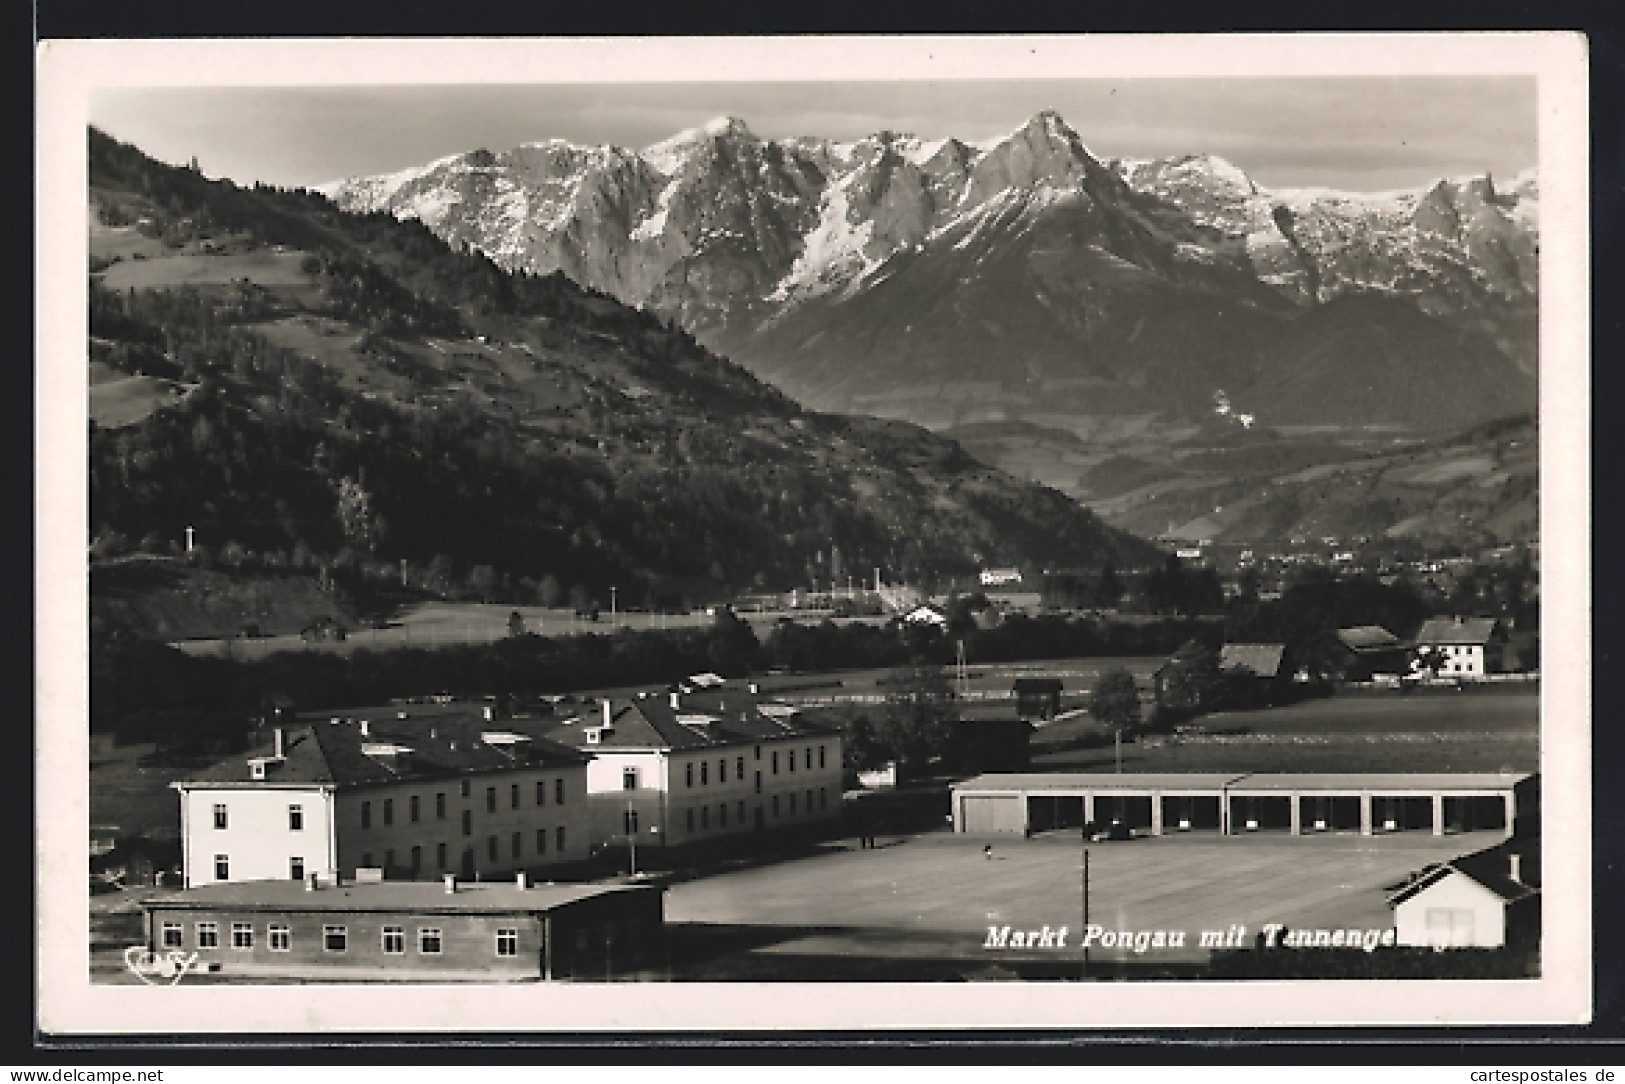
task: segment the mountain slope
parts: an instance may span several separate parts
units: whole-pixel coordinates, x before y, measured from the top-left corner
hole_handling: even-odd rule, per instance
[[[420,219],[442,237],[474,245],[511,270],[556,271],[669,319],[813,406],[882,414],[939,426],[1057,414],[1197,416],[1216,390],[1268,393],[1286,357],[1317,329],[1314,304],[1373,292],[1403,304],[1361,310],[1388,323],[1339,330],[1336,347],[1299,355],[1293,372],[1304,381],[1339,379],[1377,355],[1422,371],[1433,361],[1408,332],[1427,325],[1423,339],[1446,340],[1492,391],[1465,402],[1448,387],[1417,386],[1404,404],[1381,392],[1386,373],[1344,381],[1341,395],[1302,395],[1283,421],[1358,425],[1396,422],[1445,429],[1533,407],[1538,192],[1531,173],[1500,189],[1486,178],[1441,182],[1425,191],[1378,197],[1311,191],[1267,191],[1223,159],[1196,157],[1149,162],[1101,162],[1060,117],[1046,110],[1004,137],[976,145],[883,132],[855,142],[759,139],[738,119],[723,118],[640,151],[550,143],[460,155],[391,176],[340,181],[327,189],[341,206]]]
[[[211,559],[231,566],[324,569],[379,583],[403,576],[432,588],[511,598],[577,588],[602,600],[613,585],[628,605],[670,593],[705,598],[743,587],[827,584],[837,567],[899,575],[961,574],[983,563],[1132,566],[1156,558],[1152,546],[1104,526],[1057,492],[1018,482],[971,459],[955,444],[908,425],[809,413],[675,328],[562,277],[506,273],[478,254],[449,247],[419,224],[380,214],[343,214],[318,194],[238,187],[156,162],[94,130],[90,133],[91,199],[104,229],[92,233],[91,329],[98,366],[188,383],[187,397],[131,423],[91,433],[91,528],[103,548],[159,548],[191,524]]]

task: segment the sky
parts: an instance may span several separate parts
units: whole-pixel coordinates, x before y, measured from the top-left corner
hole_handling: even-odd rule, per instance
[[[555,137],[579,143],[642,147],[721,115],[738,116],[761,138],[815,135],[846,141],[884,130],[973,141],[1009,132],[1043,108],[1060,112],[1097,157],[1157,157],[1208,152],[1229,159],[1266,187],[1319,186],[1366,192],[1421,186],[1441,176],[1490,173],[1507,177],[1537,162],[1536,82],[1533,76],[1449,76],[1154,79],[914,80],[851,82],[604,83],[453,86],[221,87],[98,90],[90,98],[90,123],[162,160],[183,163],[195,155],[205,175],[287,186],[311,185],[355,175],[389,172],[480,147],[496,151]]]

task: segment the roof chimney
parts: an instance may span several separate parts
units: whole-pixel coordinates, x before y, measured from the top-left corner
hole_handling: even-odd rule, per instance
[[[274,742],[274,757],[278,759],[283,759],[285,754],[284,731],[283,727],[278,727],[273,730]]]
[[[370,737],[370,724],[368,720],[364,719],[359,719],[360,735],[363,737]]]
[[[1522,884],[1521,871],[1521,855],[1517,853],[1512,853],[1508,855],[1509,869],[1509,876],[1512,881],[1516,883]]]
[[[446,894],[455,894],[457,890],[457,883],[455,873],[445,873],[443,876],[444,890]]]
[[[611,701],[606,698],[601,702],[602,706],[602,720],[603,726],[608,727],[612,726],[612,708]]]

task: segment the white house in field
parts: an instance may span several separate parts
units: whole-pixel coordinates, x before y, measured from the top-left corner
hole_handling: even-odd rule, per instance
[[[766,702],[742,690],[714,689],[702,693],[656,692],[629,699],[602,700],[595,709],[548,732],[548,738],[591,755],[586,781],[594,847],[698,845],[750,834],[813,829],[841,816],[842,754],[840,730],[804,720],[789,706]]]
[[[1436,653],[1442,657],[1437,673],[1444,678],[1479,678],[1502,671],[1505,637],[1497,620],[1492,618],[1436,617],[1426,621],[1418,632],[1415,641],[1417,655]]]
[[[270,745],[218,762],[192,778],[170,784],[179,792],[185,886],[224,882],[350,878],[358,868],[389,879],[438,880],[445,872],[471,878],[547,870],[587,858],[586,756],[570,748],[479,723],[412,728],[404,710],[383,719],[344,717],[274,731]]]
[[[1498,948],[1538,929],[1538,890],[1522,881],[1519,854],[1507,856],[1508,868],[1503,874],[1468,862],[1446,863],[1428,870],[1388,898],[1393,912],[1398,946],[1445,948],[1459,947]]]

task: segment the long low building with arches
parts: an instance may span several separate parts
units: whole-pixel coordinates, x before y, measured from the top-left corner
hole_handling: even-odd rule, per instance
[[[1293,835],[1332,832],[1367,835],[1426,830],[1436,835],[1473,831],[1514,831],[1520,818],[1532,816],[1538,807],[1538,775],[1530,773],[989,773],[961,782],[953,787],[952,815],[956,832],[971,835],[1030,835],[1046,831],[1118,824],[1136,834],[1285,832]]]

